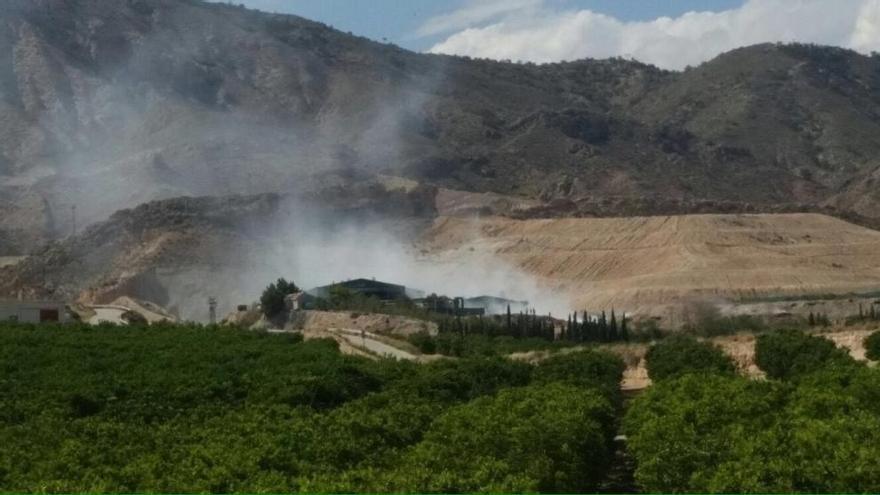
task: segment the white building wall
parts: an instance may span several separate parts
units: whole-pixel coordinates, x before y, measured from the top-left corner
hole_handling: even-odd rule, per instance
[[[15,321],[23,323],[40,323],[40,316],[41,310],[54,310],[58,312],[60,323],[68,320],[64,304],[51,302],[47,303],[13,302],[0,302],[0,322]]]

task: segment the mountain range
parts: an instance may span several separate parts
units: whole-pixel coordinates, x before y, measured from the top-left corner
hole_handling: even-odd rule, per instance
[[[345,33],[306,19],[193,0],[6,0],[0,7],[0,240],[6,253],[26,252],[40,242],[70,233],[74,205],[81,225],[103,219],[116,210],[152,200],[182,196],[291,192],[338,186],[379,174],[402,177],[445,188],[556,202],[544,215],[622,214],[667,211],[809,210],[818,208],[869,218],[880,218],[880,58],[837,48],[805,45],[758,45],[735,50],[684,72],[671,72],[633,61],[617,59],[534,65],[415,53]]]
[[[224,221],[217,212],[240,212],[241,205],[264,204],[265,194],[347,215],[365,209],[398,223],[428,225],[435,216],[500,215],[517,219],[669,215],[697,213],[827,213],[875,228],[880,225],[880,58],[833,47],[796,44],[765,44],[741,48],[679,73],[624,59],[588,60],[540,65],[417,53],[349,34],[296,16],[263,13],[238,6],[194,0],[5,0],[0,6],[0,261],[32,253],[34,257],[6,272],[2,291],[12,295],[23,288],[39,296],[48,275],[54,287],[66,287],[65,296],[114,294],[132,280],[152,280],[149,270],[189,257],[195,244],[210,247],[195,264],[209,271],[230,254],[223,240],[258,221],[250,214]],[[149,229],[131,228],[130,217],[149,213]],[[88,253],[103,252],[116,261],[105,264]],[[255,238],[236,239],[233,245],[259,245]],[[193,204],[176,198],[200,197]]]

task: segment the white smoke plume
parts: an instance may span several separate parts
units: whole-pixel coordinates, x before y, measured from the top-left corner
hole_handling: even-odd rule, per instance
[[[355,222],[319,214],[316,218],[288,222],[277,228],[274,241],[265,259],[267,272],[256,277],[271,281],[274,274],[286,274],[305,289],[356,278],[364,278],[404,285],[408,288],[453,297],[475,297],[487,295],[528,302],[530,306],[542,314],[553,313],[559,316],[570,310],[566,297],[552,293],[523,271],[492,255],[481,253],[439,253],[425,251],[410,233],[400,234],[394,223],[383,220]]]

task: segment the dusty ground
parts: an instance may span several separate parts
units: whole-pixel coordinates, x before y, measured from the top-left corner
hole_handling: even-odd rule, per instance
[[[323,338],[329,338],[338,342],[341,353],[372,358],[383,357],[421,362],[428,362],[446,358],[438,355],[423,355],[407,342],[400,339],[366,331],[347,328],[311,326],[302,330],[269,330],[276,332],[283,332],[302,331],[304,338],[308,339]]]
[[[264,330],[272,332],[301,332],[306,339],[329,338],[338,342],[342,353],[370,357],[388,357],[425,362],[443,357],[422,355],[413,345],[406,341],[406,337],[418,332],[427,332],[435,336],[438,328],[434,323],[421,320],[397,316],[340,311],[316,311],[310,310],[298,312],[282,328],[278,328],[263,317],[256,307],[251,307],[244,311],[233,312],[224,318],[223,323],[243,326],[256,330]]]
[[[621,386],[623,390],[635,391],[647,388],[651,383],[644,358],[650,344],[642,343],[630,343],[628,344],[608,344],[600,347],[621,357],[626,365]],[[754,364],[754,355],[755,335],[747,333],[713,338],[709,340],[723,349],[733,360],[741,373],[752,378],[762,378],[765,374]],[[864,338],[880,328],[879,326],[846,327],[833,328],[818,334],[833,341],[840,347],[846,348],[856,360],[865,360]],[[548,350],[512,354],[509,358],[536,363],[552,355]],[[573,347],[556,352],[562,353],[575,352],[583,347]]]
[[[138,300],[125,296],[117,298],[109,306],[115,306],[122,307],[140,314],[146,318],[148,322],[152,323],[164,321],[172,322],[176,322],[177,318],[169,313],[161,307],[151,302]]]
[[[155,304],[144,301],[140,301],[127,297],[120,297],[110,304],[102,305],[76,305],[75,307],[83,320],[90,324],[95,325],[106,323],[121,325],[129,324],[122,315],[130,311],[140,314],[150,323],[154,323],[166,321],[175,323],[177,319]]]
[[[11,266],[15,265],[27,257],[21,256],[0,256],[0,268]]]
[[[475,213],[490,212],[494,214],[507,215],[517,210],[534,207],[541,205],[540,201],[514,197],[492,193],[477,193],[440,188],[435,199],[435,205],[439,214],[445,216],[471,215]]]
[[[433,322],[397,316],[351,312],[333,311],[302,311],[302,319],[292,323],[295,328],[304,330],[334,328],[364,331],[382,336],[400,337],[405,338],[415,333],[422,332],[427,332],[433,335],[437,334],[437,325]]]
[[[586,218],[519,220],[497,217],[471,218],[439,217],[424,238],[425,249],[439,256],[496,256],[537,277],[545,288],[571,300],[572,306],[594,309],[615,307],[629,312],[662,316],[671,322],[681,305],[696,300],[719,302],[768,295],[862,292],[880,289],[880,233],[820,214],[769,214],[765,215],[701,215],[613,218]]]
[[[755,335],[744,333],[709,339],[724,350],[734,361],[740,372],[746,376],[757,378],[761,378],[765,375],[754,363],[755,349]],[[609,350],[621,356],[627,365],[621,387],[625,390],[638,390],[648,387],[651,383],[643,358],[648,346],[644,344],[609,345]],[[854,359],[865,360],[865,349],[862,341],[869,335],[880,328],[867,326],[858,328],[836,328],[818,334],[833,341],[839,347],[846,348]]]
[[[851,294],[851,295],[839,295],[822,299],[812,298],[765,302],[734,302],[718,304],[718,308],[722,314],[731,315],[770,315],[783,316],[789,314],[807,318],[810,313],[825,315],[836,323],[841,323],[848,317],[858,314],[860,309],[866,313],[870,310],[871,305],[875,305],[875,311],[880,311],[880,293],[872,296]]]

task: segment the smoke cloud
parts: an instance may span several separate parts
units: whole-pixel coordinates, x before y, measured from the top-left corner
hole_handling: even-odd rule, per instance
[[[328,214],[312,213],[309,218],[301,218],[283,222],[277,229],[265,259],[266,271],[257,275],[258,279],[271,280],[281,274],[286,274],[306,289],[356,278],[366,278],[404,285],[408,288],[453,297],[474,297],[488,295],[529,302],[530,306],[543,314],[550,312],[559,315],[570,310],[566,297],[552,292],[529,275],[495,256],[484,253],[439,252],[426,249],[426,245],[417,239],[416,227],[382,219],[351,221]]]
[[[186,196],[278,193],[293,199],[278,215],[262,224],[242,226],[226,253],[190,253],[178,263],[166,259],[143,281],[144,297],[178,310],[183,318],[207,321],[207,297],[218,297],[220,314],[256,299],[265,285],[283,275],[306,288],[359,277],[373,278],[450,296],[490,295],[530,301],[540,312],[564,313],[566,304],[546,295],[535,280],[490,255],[451,257],[423,252],[416,241],[427,218],[412,219],[400,212],[354,218],[332,207],[304,206],[303,195],[328,188],[339,191],[334,202],[358,201],[350,186],[405,166],[405,156],[419,156],[406,147],[417,143],[426,103],[444,74],[428,74],[386,84],[357,84],[357,77],[335,82],[325,57],[308,49],[310,31],[286,19],[245,16],[228,7],[181,2],[153,11],[145,10],[136,30],[127,30],[115,19],[103,20],[98,1],[70,14],[93,18],[93,38],[72,43],[66,52],[52,47],[57,34],[50,18],[39,20],[44,6],[33,5],[33,25],[26,23],[10,36],[18,57],[9,68],[27,100],[23,107],[33,125],[33,146],[16,159],[19,164],[40,163],[0,178],[0,184],[14,182],[34,188],[47,200],[58,239],[71,233],[70,206],[76,206],[79,232],[119,210],[154,200]],[[116,258],[130,260],[120,266],[113,260],[90,265],[81,278],[90,280],[137,273],[138,253],[123,253]],[[350,72],[371,80],[382,69],[369,61]],[[74,64],[65,57],[79,50],[89,64]],[[298,37],[299,42],[288,45],[278,38]],[[106,239],[106,247],[118,240]]]

